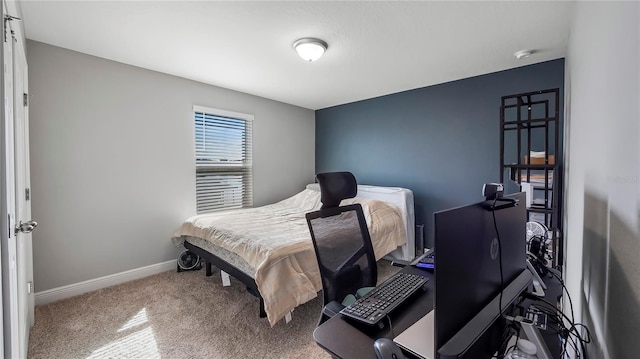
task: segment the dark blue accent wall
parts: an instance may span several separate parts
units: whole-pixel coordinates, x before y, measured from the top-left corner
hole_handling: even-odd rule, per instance
[[[482,200],[481,191],[483,183],[500,181],[500,105],[502,96],[560,87],[560,128],[564,127],[562,121],[564,89],[564,58],[551,61],[370,99],[316,111],[316,172],[337,171],[352,171],[360,184],[407,187],[415,193],[416,224],[424,224],[427,246],[433,246],[433,212]]]

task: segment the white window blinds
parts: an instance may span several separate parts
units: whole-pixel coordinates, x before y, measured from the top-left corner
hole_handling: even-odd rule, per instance
[[[253,116],[225,111],[194,106],[195,131],[196,185],[197,213],[211,212],[219,210],[240,208],[252,206],[252,124]]]

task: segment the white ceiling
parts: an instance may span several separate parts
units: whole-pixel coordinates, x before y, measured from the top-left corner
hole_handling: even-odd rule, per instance
[[[573,4],[569,2],[543,1],[473,1],[469,2],[443,1],[402,2],[398,1],[349,2],[309,1],[257,2],[185,1],[40,1],[23,0],[21,4],[27,38],[92,55],[312,109],[318,109],[549,60],[564,57]],[[291,44],[300,37],[318,37],[330,44],[327,53],[317,61],[309,63],[299,59]],[[512,54],[521,49],[535,49],[535,53],[527,59],[517,60]]]

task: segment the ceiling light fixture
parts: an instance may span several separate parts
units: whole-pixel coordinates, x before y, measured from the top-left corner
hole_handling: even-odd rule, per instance
[[[293,43],[293,47],[301,58],[307,61],[314,61],[320,58],[327,49],[328,47],[327,43],[319,39],[315,38],[302,38],[297,40]]]
[[[518,59],[522,59],[531,56],[534,51],[532,50],[521,50],[514,53],[514,56]]]

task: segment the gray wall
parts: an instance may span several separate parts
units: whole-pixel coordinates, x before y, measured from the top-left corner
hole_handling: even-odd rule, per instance
[[[500,125],[499,127],[501,96],[560,87],[562,99],[564,80],[564,59],[559,59],[543,63],[413,90],[316,111],[316,172],[343,170],[352,171],[360,183],[406,187],[414,191],[417,224],[424,224],[428,247],[433,245],[433,212],[440,210],[481,200],[481,190],[484,183],[499,181]]]
[[[573,301],[576,317],[591,329],[593,343],[587,348],[591,358],[637,358],[640,351],[638,336],[640,332],[640,110],[640,4],[636,2],[577,2],[569,40],[566,68],[568,112],[567,116],[566,199],[566,257],[565,276]]]
[[[171,235],[185,218],[195,214],[194,128],[191,109],[194,104],[254,115],[254,205],[262,205],[280,200],[301,190],[314,179],[314,141],[315,123],[313,111],[233,91],[90,56],[41,43],[30,41],[28,47],[29,78],[31,99],[30,108],[31,169],[33,218],[40,224],[33,236],[35,288],[41,291],[175,259],[179,251],[170,242]]]

